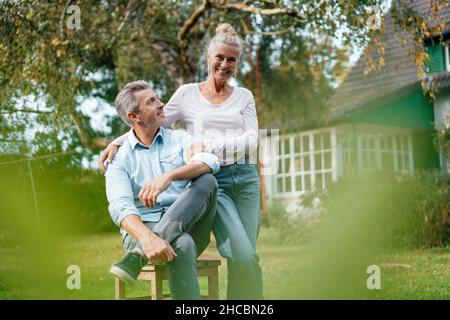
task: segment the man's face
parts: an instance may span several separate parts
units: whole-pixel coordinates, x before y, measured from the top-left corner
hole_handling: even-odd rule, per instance
[[[163,110],[164,104],[159,100],[154,91],[150,89],[147,89],[134,92],[139,104],[138,112],[134,114],[134,123],[142,125],[148,127],[153,127],[157,128],[161,126],[165,121],[165,115]]]

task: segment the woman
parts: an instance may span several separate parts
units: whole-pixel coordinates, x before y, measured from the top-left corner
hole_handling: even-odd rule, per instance
[[[166,125],[170,125],[179,120],[184,120],[189,133],[194,137],[194,141],[202,141],[210,151],[217,155],[222,166],[216,177],[219,187],[216,218],[213,229],[218,249],[222,256],[227,257],[228,276],[227,299],[263,299],[261,270],[256,252],[256,242],[259,229],[260,189],[259,178],[255,164],[249,164],[246,148],[252,151],[256,151],[258,136],[258,124],[254,98],[250,91],[244,88],[230,86],[228,82],[235,72],[243,49],[243,42],[230,24],[220,24],[208,46],[207,57],[209,76],[204,82],[182,85],[174,94],[164,109],[167,120]],[[114,141],[100,156],[101,167],[105,159],[112,159],[117,149],[117,145],[122,145],[123,136]]]

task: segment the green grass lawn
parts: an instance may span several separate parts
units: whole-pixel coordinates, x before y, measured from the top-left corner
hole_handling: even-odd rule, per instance
[[[111,234],[86,235],[75,237],[56,243],[20,245],[15,247],[7,246],[0,248],[0,299],[114,299],[114,278],[108,272],[110,265],[122,257],[123,251],[119,233]],[[450,253],[448,248],[392,251],[377,256],[377,262],[407,264],[411,268],[381,268],[382,289],[378,290],[367,290],[365,279],[370,275],[364,274],[353,287],[357,288],[357,294],[348,296],[364,299],[450,299]],[[316,292],[302,290],[304,284],[311,284],[310,271],[316,258],[314,246],[306,244],[302,245],[280,245],[273,230],[265,228],[261,231],[258,247],[263,273],[265,298],[270,299],[285,299],[334,298],[333,294],[324,296]],[[66,270],[69,265],[79,265],[81,272],[81,290],[68,290],[66,286],[67,275]],[[220,280],[220,298],[226,299],[226,263],[224,259],[219,270]],[[142,282],[126,291],[128,295],[148,295],[148,283]],[[206,255],[218,255],[214,247],[209,246]],[[206,289],[206,279],[201,279],[202,290]],[[328,288],[327,277],[324,277],[322,285]],[[321,279],[317,278],[314,283],[321,284]],[[343,298],[337,292],[335,298]]]

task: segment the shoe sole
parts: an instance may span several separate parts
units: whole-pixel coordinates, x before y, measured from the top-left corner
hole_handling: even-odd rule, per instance
[[[130,285],[133,285],[138,281],[135,279],[126,272],[120,268],[116,266],[111,266],[110,271],[110,273],[114,274],[117,277],[124,282]]]

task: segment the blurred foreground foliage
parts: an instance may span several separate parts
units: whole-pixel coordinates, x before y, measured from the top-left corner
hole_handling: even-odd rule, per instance
[[[319,242],[329,240],[333,233],[343,235],[347,234],[353,241],[361,241],[373,247],[384,248],[413,248],[442,247],[450,244],[450,176],[436,172],[416,172],[414,176],[399,174],[387,176],[382,175],[347,178],[342,178],[331,186],[325,193],[321,193],[321,207],[315,210],[319,212],[310,219],[301,219],[301,215],[293,217],[287,214],[284,205],[280,202],[274,201],[269,210],[269,220],[270,226],[278,231],[280,243],[303,243],[315,239]],[[301,201],[302,205],[307,208],[305,201]],[[319,196],[313,193],[313,197]]]
[[[31,176],[27,161],[0,166],[0,173],[2,177],[0,184],[0,201],[1,205],[0,224],[0,247],[9,246],[18,241],[27,243],[35,241],[42,236],[51,238],[68,235],[110,231],[116,229],[108,213],[108,205],[105,192],[104,178],[100,171],[84,169],[77,166],[71,166],[65,161],[52,161],[51,164],[39,160],[30,162],[31,168]],[[30,180],[34,181],[35,197],[33,193],[33,186]]]

